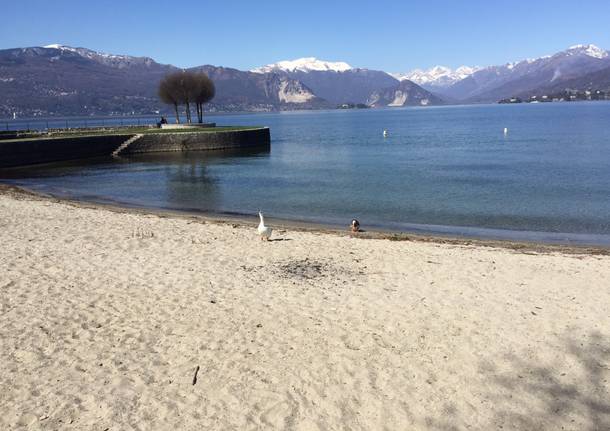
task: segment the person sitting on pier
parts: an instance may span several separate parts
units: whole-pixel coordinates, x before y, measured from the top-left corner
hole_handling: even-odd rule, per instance
[[[163,115],[158,123],[157,121],[157,127],[160,128],[161,128],[163,124],[167,124],[168,123],[166,118]]]

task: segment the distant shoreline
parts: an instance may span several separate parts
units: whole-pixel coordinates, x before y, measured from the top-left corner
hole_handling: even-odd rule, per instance
[[[349,112],[358,111],[371,112],[388,110],[393,111],[420,109],[467,108],[486,106],[497,106],[551,104],[556,104],[582,105],[610,103],[610,100],[590,100],[556,101],[552,100],[538,103],[525,102],[519,103],[481,102],[465,103],[456,103],[448,102],[444,104],[423,106],[419,105],[391,107],[374,107],[363,109],[349,109],[333,107],[291,109],[267,110],[205,111],[206,120],[210,117],[227,117],[245,115],[276,114],[281,113],[289,114],[302,113],[335,112]],[[172,120],[173,114],[169,111],[156,114],[113,115],[109,114],[89,115],[64,115],[33,117],[0,118],[0,131],[4,130],[5,124],[18,123],[37,123],[69,121],[78,121],[82,122],[98,120],[106,120],[127,121],[131,119],[137,120],[152,119],[158,120],[162,115]],[[124,126],[130,125],[135,126],[139,124],[125,122]],[[153,122],[145,124],[153,124]],[[140,126],[144,126],[143,122]]]

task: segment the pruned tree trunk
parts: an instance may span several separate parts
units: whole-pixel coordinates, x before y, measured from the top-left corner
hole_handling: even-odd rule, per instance
[[[179,114],[178,105],[177,103],[174,103],[175,113],[176,119],[176,123],[180,124],[180,118]]]
[[[191,116],[190,105],[188,101],[188,99],[185,103],[186,115],[187,119],[187,123],[189,123],[189,125],[192,121],[191,120]]]

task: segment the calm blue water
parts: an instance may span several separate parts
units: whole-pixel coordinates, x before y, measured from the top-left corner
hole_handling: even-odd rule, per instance
[[[272,217],[345,225],[354,217],[359,219],[363,227],[552,241],[610,244],[610,102],[501,105],[342,111],[325,111],[207,116],[220,125],[266,125],[271,128],[272,142],[270,151],[224,154],[199,153],[150,155],[116,161],[106,159],[56,164],[2,174],[18,183],[33,189],[85,199],[119,202],[132,205],[202,211],[254,214],[260,209]],[[382,129],[390,131],[387,139],[382,136]]]

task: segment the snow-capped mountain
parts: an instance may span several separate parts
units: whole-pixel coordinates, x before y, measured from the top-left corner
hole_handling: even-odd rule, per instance
[[[435,87],[447,87],[471,75],[480,69],[480,67],[476,67],[462,66],[454,70],[444,66],[436,66],[426,70],[418,69],[405,73],[398,73],[390,74],[400,81],[405,80],[409,80],[429,89],[435,89]]]
[[[293,60],[282,61],[253,69],[250,71],[256,73],[267,73],[280,71],[287,72],[299,72],[321,71],[344,72],[353,68],[348,64],[344,62],[331,62],[318,59],[314,57],[306,57]]]
[[[120,59],[130,58],[130,56],[122,55],[116,55],[103,53],[91,50],[86,48],[74,47],[58,44],[51,44],[41,47],[48,49],[56,49],[62,51],[66,51],[73,52],[85,57],[90,58],[100,58],[98,57],[107,58],[122,58]]]
[[[427,70],[417,69],[407,73],[401,73],[391,74],[398,80],[410,80],[420,85],[424,88],[454,101],[481,102],[492,102],[498,99],[525,93],[536,87],[544,87],[565,79],[571,79],[577,76],[594,72],[601,69],[610,64],[610,58],[607,51],[591,44],[585,45],[575,45],[555,54],[506,63],[498,66],[478,67],[463,66],[454,70],[444,66],[436,66]]]
[[[601,59],[607,58],[610,54],[605,50],[600,48],[592,44],[584,45],[578,45],[572,46],[565,51],[565,55],[577,55],[581,54],[586,55],[590,57]]]
[[[320,60],[314,57],[309,57],[286,61],[282,61],[251,70],[256,73],[279,73],[304,83],[313,93],[335,105],[347,103],[365,103],[372,92],[395,86],[399,84],[397,80],[383,71],[355,68],[344,62],[332,62]]]
[[[191,69],[206,73],[215,84],[217,96],[223,104],[225,110],[230,106],[232,110],[240,109],[253,110],[287,109],[321,107],[328,107],[328,104],[315,94],[305,85],[301,82],[279,73],[267,73],[263,74],[237,70],[237,69],[206,65]]]
[[[137,65],[151,66],[157,63],[152,58],[146,57],[140,57],[124,55],[117,55],[104,53],[80,47],[72,47],[59,44],[52,44],[41,47],[45,49],[51,49],[59,51],[60,54],[72,54],[114,67],[122,68]]]
[[[456,100],[466,102],[495,102],[501,99],[522,95],[544,87],[603,69],[610,66],[610,58],[607,51],[589,43],[588,45],[576,45],[552,55],[512,62],[501,65],[482,68],[448,87],[436,89],[440,95]]]

